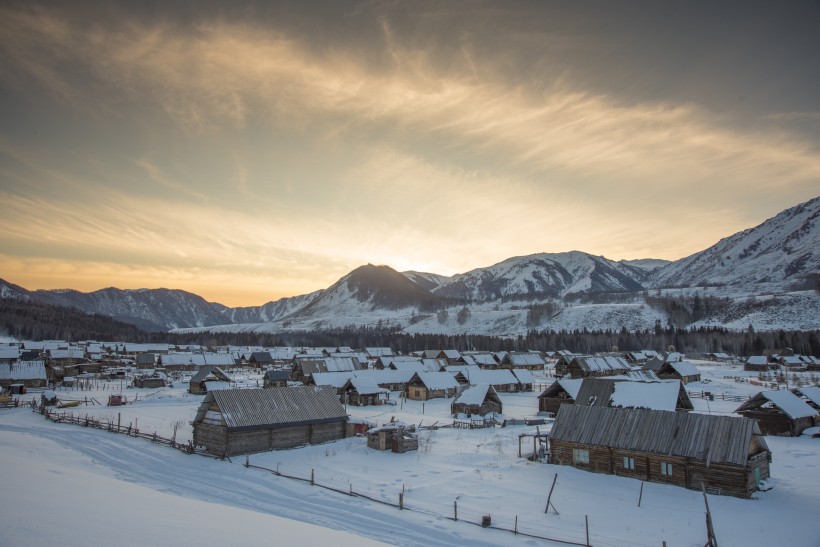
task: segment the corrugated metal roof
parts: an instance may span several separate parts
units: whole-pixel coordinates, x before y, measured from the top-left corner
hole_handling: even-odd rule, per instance
[[[199,424],[212,402],[216,402],[224,418],[229,430],[288,427],[288,426],[323,423],[348,419],[346,413],[333,388],[312,386],[300,386],[276,389],[234,389],[210,392],[205,397],[197,413],[194,422]]]
[[[640,409],[626,409],[572,405],[561,405],[550,438],[567,442],[609,447],[658,454],[691,458],[703,461],[741,465],[746,464],[753,435],[761,433],[755,421],[748,418]],[[763,448],[768,449],[762,436],[757,439]]]

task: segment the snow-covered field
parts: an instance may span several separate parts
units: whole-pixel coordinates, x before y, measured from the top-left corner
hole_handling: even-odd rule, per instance
[[[0,514],[0,545],[146,545],[323,544],[366,545],[378,542],[397,545],[538,545],[545,541],[477,525],[488,514],[494,526],[522,532],[584,544],[588,518],[591,545],[704,545],[706,536],[703,494],[668,485],[644,482],[640,508],[641,481],[530,461],[518,456],[520,433],[535,433],[536,427],[517,426],[489,429],[420,429],[419,451],[397,454],[367,449],[364,437],[355,437],[322,445],[251,455],[249,463],[308,479],[313,471],[316,483],[394,503],[404,491],[404,510],[245,467],[243,458],[225,461],[180,452],[145,440],[94,429],[50,422],[26,408],[0,410],[0,458],[5,503]],[[820,466],[820,439],[768,437],[773,456],[769,491],[757,493],[754,500],[708,496],[720,545],[754,546],[759,545],[820,546]],[[125,390],[131,401],[139,393],[139,401],[124,407],[80,406],[72,411],[139,426],[140,430],[170,437],[176,432],[178,442],[192,438],[190,422],[202,397],[185,394],[184,385],[178,381],[174,388]],[[422,426],[451,424],[450,399],[370,407],[348,407],[351,416],[381,423],[395,419]],[[727,377],[757,377],[738,368],[697,362],[706,382],[688,385],[690,390],[748,396],[762,388]],[[537,414],[537,393],[501,394],[506,418],[522,418]],[[100,383],[91,391],[57,391],[62,399],[92,398],[104,402],[110,392],[119,392],[119,382]],[[740,403],[693,398],[697,412],[731,413]],[[552,501],[559,514],[544,512],[548,491],[557,473]],[[258,374],[237,374],[242,385],[255,385]],[[521,443],[525,455],[533,449],[531,437]],[[455,501],[460,521],[453,521]]]

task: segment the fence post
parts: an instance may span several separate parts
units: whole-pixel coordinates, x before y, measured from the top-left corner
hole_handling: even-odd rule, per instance
[[[457,521],[458,521],[457,501],[458,500],[454,500],[454,520]]]
[[[311,475],[310,484],[313,485],[315,484],[314,477],[314,469],[311,470]]]
[[[515,519],[514,532],[517,536],[518,532],[518,517],[516,514]]]
[[[547,503],[545,509],[545,514],[547,514],[550,506],[551,498],[557,479],[557,472],[554,476],[554,479],[548,495]],[[554,505],[553,508],[555,510]],[[556,513],[557,515],[557,510]]]
[[[639,493],[638,507],[642,506],[641,505],[641,503],[643,488],[644,484],[645,483],[641,482],[640,495]]]
[[[403,504],[404,499],[404,495],[403,493],[399,493],[399,506],[400,510],[404,508],[404,502]]]
[[[587,547],[590,547],[589,536],[589,530],[588,515],[585,515],[585,519],[586,537],[586,543]]]

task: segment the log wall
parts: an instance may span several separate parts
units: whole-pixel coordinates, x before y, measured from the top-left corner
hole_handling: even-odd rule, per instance
[[[747,498],[758,489],[755,470],[759,469],[760,480],[769,478],[769,463],[768,452],[761,452],[751,457],[745,467],[712,463],[707,466],[705,462],[679,457],[651,454],[550,440],[550,462],[561,465],[568,465],[585,470],[636,478],[647,481],[668,483],[700,491],[702,483],[711,492]],[[585,449],[589,451],[589,464],[575,463],[573,456],[573,449]],[[623,460],[625,456],[634,458],[635,470],[625,469]],[[661,474],[662,463],[672,464],[672,475]]]
[[[311,424],[273,429],[267,428],[230,432],[227,427],[210,425],[202,423],[196,424],[194,428],[194,444],[198,446],[205,446],[206,452],[220,456],[232,456],[238,454],[254,453],[272,450],[291,448],[308,444],[316,444],[345,438],[345,421],[339,421],[322,424]]]

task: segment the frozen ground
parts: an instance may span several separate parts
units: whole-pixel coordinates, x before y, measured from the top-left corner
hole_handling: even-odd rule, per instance
[[[368,449],[363,438],[356,437],[322,445],[251,455],[249,463],[308,479],[313,471],[317,483],[395,503],[403,490],[405,510],[330,491],[243,466],[244,457],[231,462],[190,455],[143,440],[94,429],[51,423],[26,408],[0,411],[0,465],[3,471],[4,510],[0,512],[0,545],[98,545],[102,544],[139,545],[313,544],[365,545],[374,540],[396,545],[544,545],[544,541],[473,525],[489,514],[495,527],[517,529],[534,535],[585,543],[585,516],[589,519],[591,545],[704,545],[706,537],[703,494],[672,486],[644,482],[640,508],[637,504],[642,482],[519,459],[518,434],[536,430],[525,426],[472,430],[445,428],[421,431],[419,451],[399,454]],[[773,453],[771,489],[750,500],[708,496],[720,545],[765,545],[820,546],[820,526],[815,515],[820,504],[820,439],[767,438]],[[125,390],[132,400],[139,393],[139,402],[122,407],[82,406],[73,411],[139,425],[140,430],[171,437],[176,425],[178,442],[191,438],[190,422],[202,397],[188,395],[179,381],[174,388]],[[449,399],[424,402],[406,401],[396,406],[349,407],[350,415],[381,423],[394,418],[421,426],[450,424]],[[707,382],[688,386],[690,390],[748,396],[762,388],[732,377],[756,377],[737,368],[697,363]],[[538,393],[501,394],[506,418],[520,418],[536,414]],[[119,391],[118,381],[87,391],[58,391],[62,399],[91,397],[104,402],[109,393]],[[698,412],[731,413],[740,403],[718,399],[692,399]],[[552,500],[559,514],[544,512],[548,490],[556,473],[558,478]],[[244,385],[255,385],[255,374],[238,375]],[[531,438],[521,445],[525,453],[532,450]],[[458,505],[459,522],[452,521],[455,501]]]

